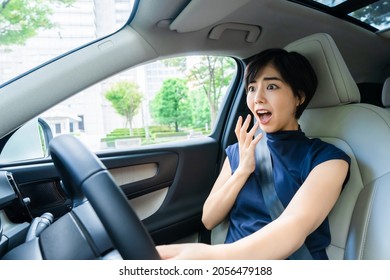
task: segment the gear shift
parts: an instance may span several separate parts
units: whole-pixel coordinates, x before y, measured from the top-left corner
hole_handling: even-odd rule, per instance
[[[45,229],[50,226],[53,221],[54,216],[50,213],[47,212],[43,214],[40,217],[34,218],[32,222],[26,237],[26,242],[27,242],[39,236],[41,232]]]

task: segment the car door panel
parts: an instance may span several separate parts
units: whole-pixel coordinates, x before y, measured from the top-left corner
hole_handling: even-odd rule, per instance
[[[118,154],[113,156],[101,157],[102,161],[113,176],[117,183],[122,189],[128,198],[133,198],[171,185],[175,175],[178,160],[178,156],[176,152],[167,152],[161,151],[151,152],[148,150],[147,152],[137,151],[133,153],[124,155]]]
[[[124,190],[126,194],[129,198],[139,197],[139,194],[145,195],[146,192],[151,196],[157,190],[161,190],[165,197],[161,205],[156,212],[143,220],[150,233],[157,244],[166,243],[170,243],[204,229],[201,223],[201,215],[203,204],[210,190],[215,179],[217,167],[217,160],[219,152],[219,145],[217,141],[209,137],[199,139],[169,144],[165,147],[155,148],[148,147],[147,152],[138,151],[129,156],[127,164],[131,163],[133,167],[139,164],[156,164],[158,172],[154,177],[125,185]],[[114,166],[117,168],[116,164],[117,160],[109,157],[101,159],[109,168]],[[150,205],[146,208],[154,208],[150,206],[156,204],[155,200],[149,200]],[[175,155],[177,160],[176,164],[174,161]],[[165,194],[164,188],[168,188]],[[149,161],[146,156],[150,156]]]
[[[215,179],[219,145],[217,141],[210,137],[196,139],[153,147],[149,146],[144,149],[101,153],[99,157],[123,190],[129,201],[151,234],[156,244],[170,243],[202,230],[201,215],[203,203],[209,192]],[[56,216],[60,216],[71,208],[71,201],[66,195],[61,186],[60,180],[53,164],[49,160],[32,162],[1,168],[12,173],[19,187],[23,197],[29,197],[30,201],[29,208],[33,216],[37,216],[45,212],[54,212]]]

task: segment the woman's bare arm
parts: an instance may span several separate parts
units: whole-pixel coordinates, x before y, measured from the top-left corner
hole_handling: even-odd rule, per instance
[[[235,201],[238,194],[250,175],[254,171],[255,165],[255,158],[254,156],[256,144],[261,140],[262,135],[254,136],[258,126],[257,124],[253,126],[251,130],[247,132],[251,119],[249,115],[243,124],[241,116],[238,120],[235,131],[239,145],[239,165],[236,171],[232,174],[228,157],[225,161],[222,169],[211,191],[209,196],[205,202],[203,209],[202,221],[207,229],[212,229],[222,221],[227,216]]]
[[[162,256],[167,258],[182,259],[285,259],[300,247],[303,243],[306,237],[320,225],[330,212],[339,197],[342,187],[348,171],[348,163],[342,160],[329,160],[319,165],[312,170],[302,186],[295,195],[281,216],[260,230],[253,234],[235,242],[230,244],[211,245],[199,244],[189,244],[161,246],[156,248]]]
[[[295,195],[281,216],[257,232],[234,243],[225,252],[227,258],[250,259],[285,259],[299,248],[303,243],[308,235],[314,231],[324,221],[336,202],[339,196],[348,171],[348,163],[342,160],[329,160],[319,165],[312,170],[302,186]]]
[[[202,221],[205,227],[210,230],[223,221],[228,214],[234,203],[238,194],[245,183],[249,175],[242,172],[236,172],[231,176],[231,170],[228,158],[226,158],[223,167],[219,176],[215,183],[211,192],[204,204],[203,208]]]

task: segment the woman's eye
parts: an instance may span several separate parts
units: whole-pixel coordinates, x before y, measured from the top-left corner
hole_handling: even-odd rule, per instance
[[[255,89],[254,86],[248,86],[248,92],[252,92],[256,90]]]
[[[278,86],[274,84],[270,84],[267,86],[267,90],[274,90],[278,88]]]

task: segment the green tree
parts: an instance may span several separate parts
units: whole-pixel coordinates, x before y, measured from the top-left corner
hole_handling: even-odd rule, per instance
[[[160,90],[156,95],[151,105],[152,107],[152,114],[153,118],[161,124],[174,125],[175,131],[178,132],[181,126],[189,125],[191,122],[191,113],[188,102],[188,88],[184,79],[176,78],[172,78],[164,81],[162,86]]]
[[[224,95],[224,91],[229,84],[235,71],[235,64],[233,59],[228,57],[214,56],[200,56],[190,60],[195,63],[186,63],[188,62],[186,57],[180,58],[173,58],[165,60],[164,64],[169,67],[175,67],[182,72],[187,72],[188,80],[207,98],[209,107],[208,111],[210,115],[211,128],[213,127],[215,122],[222,96]]]
[[[213,127],[215,122],[222,96],[224,95],[224,91],[230,83],[235,70],[235,65],[234,60],[228,57],[212,56],[202,56],[198,62],[189,70],[189,80],[193,81],[206,96],[209,103],[210,109],[211,127]]]
[[[49,17],[52,15],[52,8],[53,4],[59,4],[57,3],[68,5],[72,4],[75,0],[0,0],[0,45],[24,44],[26,40],[36,35],[37,31],[40,29],[49,29],[55,26]]]
[[[105,95],[106,99],[110,101],[112,105],[117,112],[119,114],[125,117],[127,122],[129,125],[130,135],[133,136],[133,128],[132,124],[134,116],[138,113],[138,110],[142,101],[142,95],[137,84],[133,82],[122,81],[117,83],[110,90],[106,91]]]
[[[210,125],[211,120],[209,103],[203,91],[198,88],[195,89],[191,91],[190,90],[189,98],[191,106],[192,118],[192,124],[194,128],[210,129],[209,125]]]

